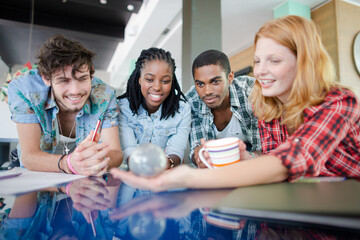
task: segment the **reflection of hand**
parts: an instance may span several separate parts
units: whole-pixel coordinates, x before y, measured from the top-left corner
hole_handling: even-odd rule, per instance
[[[67,192],[71,198],[73,202],[73,207],[82,213],[87,221],[90,222],[90,213],[95,210],[104,210],[110,207],[109,191],[105,188],[106,184],[105,180],[101,178],[85,178],[73,182],[69,185]],[[97,217],[97,212],[92,212],[93,216]]]
[[[118,208],[113,210],[110,217],[113,219],[119,219],[142,212],[152,212],[155,217],[164,218],[180,218],[188,215],[195,209],[201,207],[211,207],[233,190],[226,189],[224,190],[200,190],[194,191],[172,192],[152,195],[148,195],[137,198]]]
[[[107,167],[110,160],[111,159],[106,157],[110,150],[109,148],[109,144],[103,143],[98,143],[100,137],[98,133],[96,135],[95,141],[92,141],[93,130],[89,135],[82,141],[80,145],[79,144],[71,155],[71,159],[70,160],[71,164],[76,171],[80,174],[88,176],[101,176],[107,171]]]
[[[194,157],[196,165],[200,168],[207,168],[205,164],[201,161],[199,157],[199,153],[200,149],[204,147],[206,142],[205,139],[201,139],[201,145],[195,148],[194,151]],[[208,152],[204,152],[204,154],[205,160],[206,158],[211,166],[211,162],[207,159],[209,159],[209,157],[207,153]]]

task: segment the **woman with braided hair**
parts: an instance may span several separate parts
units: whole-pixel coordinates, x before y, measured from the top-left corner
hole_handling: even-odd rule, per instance
[[[118,103],[120,110],[119,118],[120,126],[120,141],[125,155],[123,159],[127,159],[138,145],[150,142],[159,146],[164,149],[168,159],[168,168],[176,166],[181,164],[187,144],[188,135],[190,131],[191,111],[189,104],[186,102],[185,97],[181,90],[175,74],[175,62],[170,53],[160,48],[150,48],[142,51],[136,62],[135,68],[128,80],[126,92],[121,96],[118,97]]]

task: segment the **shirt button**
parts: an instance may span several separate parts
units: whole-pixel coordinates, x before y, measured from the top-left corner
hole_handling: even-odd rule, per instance
[[[295,142],[299,142],[299,139],[297,138],[294,139]]]

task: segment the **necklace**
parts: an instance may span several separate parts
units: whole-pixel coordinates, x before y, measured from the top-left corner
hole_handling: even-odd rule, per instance
[[[63,150],[63,154],[67,154],[65,155],[69,154],[70,150],[68,147],[68,143],[64,141],[63,142],[63,146],[64,144]],[[64,136],[62,132],[62,130],[60,120],[58,114],[57,117],[59,127],[60,133],[60,134]],[[74,128],[76,124],[76,121],[74,121],[73,125],[70,132],[69,137],[70,138]]]

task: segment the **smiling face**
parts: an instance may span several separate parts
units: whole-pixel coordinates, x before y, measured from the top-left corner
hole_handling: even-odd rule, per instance
[[[79,112],[85,104],[91,93],[91,79],[90,72],[87,66],[83,65],[75,74],[75,79],[72,75],[72,66],[68,66],[63,69],[65,70],[60,69],[53,74],[51,80],[48,80],[43,77],[45,84],[52,87],[52,91],[56,102],[60,110],[60,112],[75,113]]]
[[[269,97],[278,97],[281,102],[286,103],[290,94],[297,72],[297,60],[295,54],[288,48],[278,43],[270,38],[260,37],[257,42],[254,57],[254,75],[261,86],[263,95]]]
[[[230,104],[229,89],[229,85],[232,83],[234,76],[232,71],[227,77],[223,68],[219,65],[206,65],[195,69],[194,74],[195,86],[198,94],[202,100],[210,109],[214,109],[221,108]]]
[[[151,60],[153,61],[146,62],[141,70],[141,73],[139,79],[139,83],[141,88],[141,92],[145,100],[146,107],[149,113],[154,113],[158,110],[160,106],[166,99],[169,95],[171,91],[172,81],[173,77],[173,73],[171,68],[167,62],[159,60]]]

